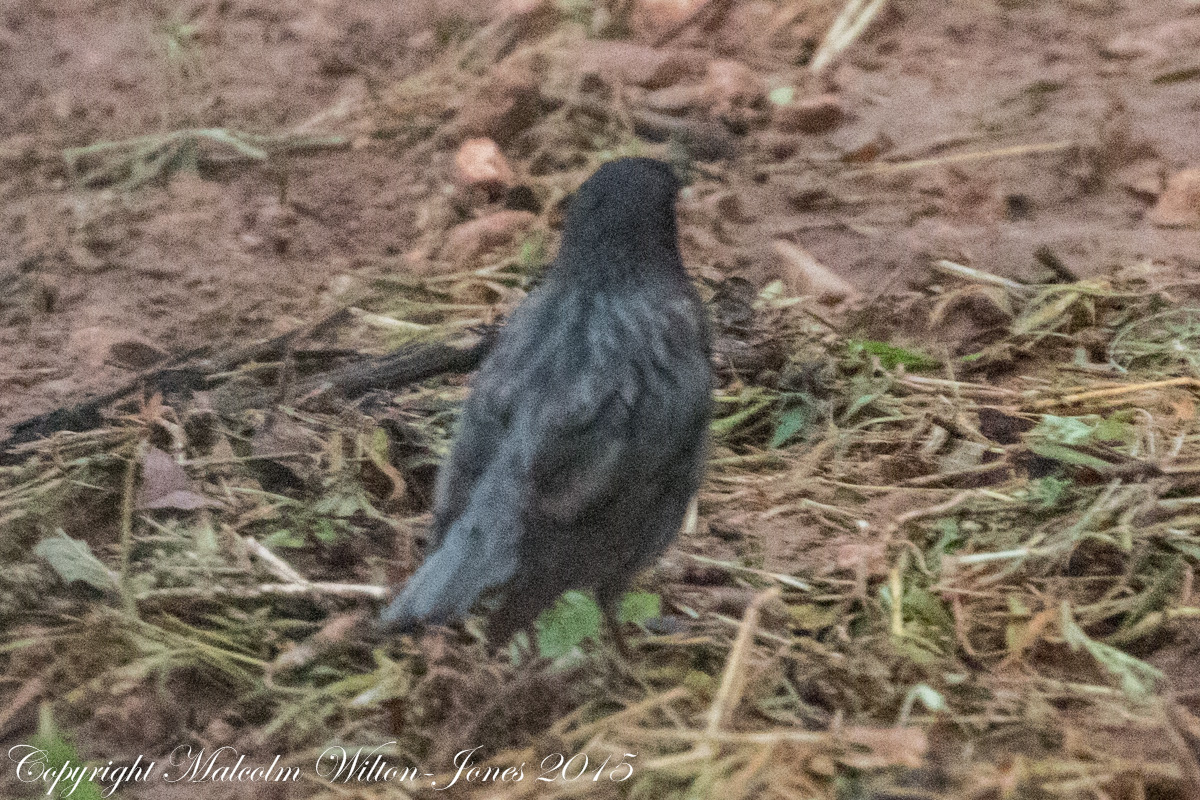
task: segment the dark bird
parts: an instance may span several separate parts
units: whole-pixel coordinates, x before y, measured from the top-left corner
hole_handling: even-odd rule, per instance
[[[488,639],[498,645],[529,624],[567,589],[592,589],[612,631],[621,598],[636,573],[662,553],[676,535],[702,475],[711,409],[711,375],[707,314],[685,270],[678,248],[675,203],[679,185],[667,163],[647,158],[625,158],[605,164],[582,185],[569,206],[560,250],[546,277],[512,315],[476,376],[451,453],[438,474],[428,557],[381,616],[387,630],[406,631],[421,623],[445,623],[464,616],[485,593],[495,589],[499,601],[489,613]]]

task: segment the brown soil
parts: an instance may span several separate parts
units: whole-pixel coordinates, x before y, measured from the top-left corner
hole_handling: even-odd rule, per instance
[[[340,295],[369,276],[405,269],[399,258],[415,241],[418,206],[444,190],[452,175],[448,157],[414,158],[386,139],[360,139],[352,151],[303,153],[267,167],[237,166],[124,191],[76,188],[65,173],[61,149],[189,126],[220,126],[265,134],[290,129],[322,112],[408,77],[429,58],[429,31],[444,29],[459,11],[444,4],[398,5],[378,0],[345,6],[243,1],[187,4],[166,1],[143,4],[9,2],[0,13],[0,160],[0,284],[0,342],[9,354],[0,370],[0,423],[9,423],[112,386],[124,373],[94,343],[138,338],[169,352],[235,343],[312,320],[338,305]],[[830,134],[788,136],[767,128],[742,137],[732,173],[749,221],[721,226],[728,261],[713,247],[711,213],[684,213],[701,232],[686,236],[692,263],[747,272],[760,281],[772,275],[769,235],[789,232],[824,263],[870,294],[927,282],[930,256],[948,257],[1009,276],[1032,277],[1044,271],[1034,253],[1046,249],[1081,277],[1144,257],[1194,267],[1200,233],[1154,227],[1143,218],[1164,176],[1185,168],[1197,150],[1195,80],[1186,80],[1200,36],[1200,19],[1189,2],[1132,3],[1080,0],[1066,4],[898,2],[819,82],[767,58],[749,34],[761,4],[741,4],[731,16],[720,55],[744,60],[772,81],[796,80],[801,95],[831,90],[847,114]],[[841,159],[871,144],[890,162],[1055,143],[1070,143],[1043,153],[990,157],[897,172],[855,174]],[[819,38],[833,10],[824,8],[774,35],[773,45],[798,52]],[[772,152],[797,147],[798,156],[781,163]],[[712,40],[690,30],[677,43]]]

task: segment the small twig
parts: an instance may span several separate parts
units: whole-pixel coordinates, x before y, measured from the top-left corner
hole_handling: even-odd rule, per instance
[[[388,588],[369,584],[347,584],[327,582],[309,582],[311,583],[261,584],[249,587],[196,586],[151,590],[136,595],[137,602],[176,600],[252,599],[267,596],[327,596],[348,599],[367,599],[382,602],[387,598]]]
[[[708,711],[706,725],[696,744],[687,752],[662,757],[647,763],[645,769],[658,770],[709,759],[715,754],[723,726],[740,701],[745,684],[745,665],[755,634],[762,605],[779,596],[779,589],[772,588],[756,596],[747,607],[736,638],[727,660],[720,687]]]
[[[1156,381],[1131,384],[1117,387],[1080,392],[1059,397],[1040,400],[1029,404],[1029,408],[1033,410],[1039,410],[1062,405],[1067,405],[1094,400],[1110,398],[1145,390],[1184,386],[1200,390],[1200,379],[1189,377],[1182,377]]]
[[[884,530],[884,541],[888,540],[898,532],[904,525],[917,520],[933,517],[941,517],[974,497],[975,493],[971,491],[962,491],[947,501],[936,505],[918,509],[914,509],[899,515]]]
[[[745,666],[762,607],[769,601],[776,599],[780,593],[777,588],[772,588],[757,595],[748,606],[729,656],[718,692],[708,711],[705,732],[707,740],[711,740],[728,721],[730,715],[740,700],[745,683]]]
[[[783,743],[806,744],[814,745],[835,743],[835,738],[829,732],[815,732],[784,729],[760,732],[748,732],[718,731],[713,733],[688,729],[683,730],[663,728],[639,728],[635,727],[622,730],[622,735],[636,741],[672,741],[695,742],[712,741],[722,744],[742,744],[767,745]]]
[[[135,501],[136,475],[143,457],[144,443],[140,438],[131,443],[129,459],[124,478],[121,513],[120,554],[119,588],[124,607],[130,613],[136,615],[136,606],[131,587],[131,556],[133,545],[133,516]]]
[[[670,690],[647,698],[622,710],[598,720],[568,731],[560,723],[551,728],[551,734],[557,738],[568,738],[572,741],[585,741],[597,734],[609,730],[615,725],[631,720],[636,720],[653,709],[668,705],[689,695],[687,687],[678,686]]]
[[[839,54],[850,46],[860,35],[885,4],[886,0],[850,0],[831,26],[824,39],[809,64],[809,69],[814,73],[819,72]]]
[[[942,393],[948,391],[967,397],[994,399],[998,400],[1016,398],[1020,397],[1020,393],[1007,389],[951,380],[910,375],[905,375],[898,380],[899,384],[918,391]]]
[[[310,581],[285,561],[252,537],[247,536],[243,537],[238,538],[249,555],[256,557],[261,561],[268,572],[286,583],[306,586],[310,585]]]
[[[812,589],[808,583],[789,575],[771,572],[689,553],[688,556],[699,563],[723,568],[732,572],[741,572],[772,580],[789,587],[803,591],[808,591]]]
[[[732,0],[705,0],[684,19],[673,25],[653,42],[653,46],[657,48],[665,45],[674,39],[688,28],[696,24],[707,24],[711,20],[725,13],[732,4]]]
[[[46,688],[45,678],[39,677],[34,677],[23,682],[13,696],[9,699],[4,708],[0,710],[0,734],[3,734],[10,720],[24,708],[42,695]]]
[[[1185,733],[1187,726],[1180,708],[1172,699],[1164,699],[1161,706],[1164,718],[1167,735],[1187,785],[1186,797],[1190,800],[1200,800],[1200,765],[1194,745],[1189,740]]]
[[[932,267],[936,271],[973,282],[1000,287],[1012,293],[1025,298],[1033,293],[1034,287],[978,269],[970,267],[945,259],[939,259],[933,263]]]
[[[904,638],[903,609],[903,585],[900,566],[890,568],[888,575],[888,590],[891,598],[889,623],[892,636],[899,638]],[[907,553],[901,552],[901,564],[906,559]]]
[[[926,487],[941,484],[951,484],[962,479],[978,479],[994,473],[1013,471],[1011,466],[1005,459],[996,462],[978,465],[952,472],[936,473],[903,480],[897,483],[897,487]]]
[[[855,170],[854,174],[888,174],[953,163],[959,163],[999,158],[1014,157],[1053,152],[1067,149],[1074,146],[1076,142],[1069,140],[1055,142],[1020,145],[992,150],[963,153],[896,163],[881,163]]]

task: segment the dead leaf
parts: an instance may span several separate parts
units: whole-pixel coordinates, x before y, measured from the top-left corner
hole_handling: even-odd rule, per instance
[[[649,89],[657,89],[672,85],[687,77],[700,77],[707,67],[708,57],[703,51],[666,48],[657,48],[630,42],[611,40],[591,40],[582,43],[570,53],[570,60],[584,72],[596,74],[608,80]]]
[[[191,482],[183,468],[168,453],[150,446],[142,463],[141,484],[138,491],[136,507],[142,510],[164,509],[187,510],[222,507],[221,503],[193,492],[190,487]]]
[[[463,103],[454,127],[455,135],[463,138],[487,136],[500,143],[506,143],[540,119],[542,102],[539,79],[532,62],[518,55],[514,55],[493,69],[485,83]]]
[[[92,552],[89,543],[71,538],[59,529],[57,536],[48,537],[38,542],[34,549],[35,554],[47,561],[64,583],[82,581],[98,589],[104,590],[116,588],[118,581],[116,573],[106,567]]]
[[[816,134],[828,132],[838,127],[847,116],[841,101],[835,94],[823,94],[813,97],[805,98],[793,103],[775,107],[773,113],[773,122],[776,128],[786,133],[795,133]]]
[[[76,351],[89,369],[98,369],[107,362],[127,369],[145,369],[165,358],[167,354],[138,333],[99,326],[90,326],[72,332],[68,341],[69,347]]]
[[[820,263],[804,249],[786,240],[775,240],[773,247],[778,257],[780,275],[791,294],[798,296],[816,296],[820,302],[827,304],[835,304],[857,296],[857,293],[849,283]]]

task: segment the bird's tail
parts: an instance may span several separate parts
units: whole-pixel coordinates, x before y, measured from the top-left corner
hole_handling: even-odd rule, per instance
[[[387,632],[408,632],[423,623],[440,624],[463,617],[486,590],[507,582],[515,570],[515,555],[510,548],[502,546],[497,537],[460,523],[449,530],[441,545],[411,577],[400,594],[383,612],[379,623]]]

